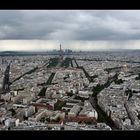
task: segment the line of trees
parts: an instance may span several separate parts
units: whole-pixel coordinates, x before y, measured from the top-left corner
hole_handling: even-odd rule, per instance
[[[25,73],[18,77],[14,80],[11,82],[9,83],[11,84],[16,81],[23,77],[24,76],[28,74],[30,74],[34,72],[39,68],[37,67],[36,67],[31,70]]]
[[[70,63],[71,65],[71,58],[64,58],[66,59],[62,62],[61,67],[67,67],[65,68],[69,67]]]
[[[135,78],[135,80],[140,80],[140,74],[139,72],[138,77]]]
[[[49,62],[48,68],[55,67],[58,65],[59,61],[59,59],[55,57],[56,58],[51,58]]]
[[[46,83],[44,83],[45,86],[50,85],[52,82],[53,78],[55,74],[56,73],[52,73]],[[47,88],[48,87],[43,87],[38,95],[39,96],[45,96],[45,95]]]

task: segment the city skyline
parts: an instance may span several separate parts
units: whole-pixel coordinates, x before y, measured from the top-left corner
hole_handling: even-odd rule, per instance
[[[118,49],[140,49],[140,28],[139,24],[140,18],[140,10],[80,10],[0,10],[0,51],[13,51],[17,50],[22,51],[28,50],[26,51],[41,51],[48,50],[57,49],[60,43],[62,43],[64,49],[69,49],[86,51]]]
[[[81,56],[78,52],[71,55],[65,55],[63,58],[63,54],[55,55],[50,53],[49,55],[43,54],[34,55],[31,53],[3,53],[0,57],[0,106],[0,130],[4,131],[17,130],[28,130],[32,131],[36,130],[41,131],[43,130],[48,131],[58,130],[57,131],[65,130],[78,131],[86,131],[90,130],[94,131],[113,130],[124,131],[129,130],[133,131],[140,130],[140,86],[140,51],[115,51],[115,53],[110,51],[110,52],[83,53]],[[59,45],[59,51],[62,49]]]
[[[138,44],[140,44],[140,41],[132,41],[134,40],[126,41],[120,41],[122,42],[113,41],[107,42],[109,41],[65,41],[61,41],[43,40],[0,40],[0,52],[5,51],[41,51],[46,51],[59,50],[59,47],[60,43],[61,43],[64,50],[66,49],[70,49],[74,51],[103,51],[128,50],[138,50],[140,49]]]

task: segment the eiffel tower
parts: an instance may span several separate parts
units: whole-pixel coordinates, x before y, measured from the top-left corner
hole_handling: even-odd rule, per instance
[[[61,43],[60,46],[60,56],[59,54],[60,60],[63,60],[63,52],[61,47]]]

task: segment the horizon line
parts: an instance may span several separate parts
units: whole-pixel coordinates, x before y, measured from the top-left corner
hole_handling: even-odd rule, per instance
[[[127,50],[125,51],[129,50],[127,51],[133,51],[137,50],[140,51],[140,49],[130,49],[126,48],[128,49],[124,48],[115,49],[117,48],[112,49],[114,48],[110,48],[108,49],[100,49],[86,50],[82,50],[78,49],[80,50],[68,49],[63,49],[64,51],[67,50],[72,50],[74,52],[81,52],[79,51],[83,52],[87,52],[98,51],[118,51],[121,50],[119,51],[125,50],[123,51]],[[46,52],[55,51],[59,51],[59,49],[49,49],[47,50],[0,50],[0,52],[41,52],[48,51]]]

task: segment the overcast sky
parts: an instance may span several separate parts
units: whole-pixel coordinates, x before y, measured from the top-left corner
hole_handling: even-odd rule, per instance
[[[59,43],[61,43],[63,48],[80,50],[115,49],[122,49],[120,48],[129,49],[140,49],[140,10],[80,10],[0,10],[0,51],[7,50],[44,50],[59,49]]]

